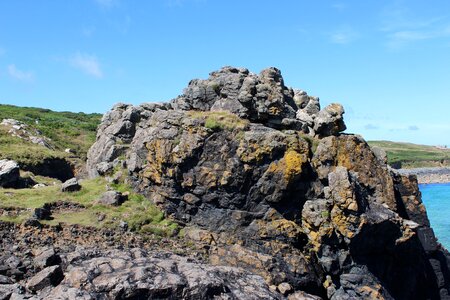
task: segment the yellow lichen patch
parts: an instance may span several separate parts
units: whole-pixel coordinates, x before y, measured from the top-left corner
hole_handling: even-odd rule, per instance
[[[357,217],[351,216],[346,216],[341,210],[336,207],[335,206],[332,210],[331,215],[331,219],[332,223],[339,233],[345,237],[350,238],[350,239],[354,237],[355,233],[352,231],[350,227],[354,224],[358,222]]]
[[[157,139],[147,142],[146,146],[149,151],[147,158],[148,163],[144,170],[143,176],[151,180],[156,183],[161,183],[161,177],[163,172],[162,167],[164,163],[167,163],[173,146],[171,142],[167,140]]]
[[[269,222],[259,221],[257,223],[259,226],[259,236],[264,237],[278,235],[282,235],[288,238],[296,238],[303,233],[302,227],[292,221],[284,219],[277,219]]]
[[[284,156],[285,164],[285,175],[286,179],[290,180],[293,177],[300,174],[302,170],[302,167],[304,162],[304,158],[302,155],[297,152],[292,150],[288,150],[285,154]]]
[[[280,108],[273,106],[268,109],[269,114],[274,115],[275,115],[275,116],[280,114],[281,112]]]
[[[261,145],[255,142],[251,142],[242,140],[239,149],[238,147],[237,153],[242,161],[245,163],[259,163],[263,161],[265,157],[271,157],[274,148],[267,145]]]
[[[290,183],[292,180],[294,178],[302,173],[303,164],[306,162],[306,156],[297,152],[293,150],[288,150],[285,154],[281,160],[273,162],[268,166],[267,172],[272,173],[278,173],[282,174],[286,184]]]

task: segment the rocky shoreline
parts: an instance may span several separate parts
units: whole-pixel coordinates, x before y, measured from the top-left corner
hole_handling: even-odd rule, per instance
[[[447,183],[450,183],[450,167],[429,167],[427,168],[420,168],[404,169],[400,169],[397,171],[403,175],[416,175],[419,184]]]
[[[4,197],[2,214],[16,220],[24,201],[37,215],[18,224],[0,223],[0,299],[289,299],[380,299],[450,299],[450,253],[437,242],[422,201],[416,176],[397,172],[388,166],[385,152],[374,149],[360,136],[344,133],[343,107],[335,102],[322,109],[318,98],[285,86],[279,69],[269,67],[257,75],[244,68],[223,67],[205,79],[191,80],[182,95],[167,103],[148,103],[137,106],[119,103],[105,114],[97,131],[97,139],[88,152],[86,167],[92,185],[79,186],[76,179],[63,183],[59,192],[48,196],[50,203],[38,208],[32,206],[28,197],[7,207],[8,197]],[[78,223],[64,225],[65,220],[57,217],[56,207],[75,210],[98,207],[89,228]],[[96,187],[106,183],[106,193],[77,200],[84,206],[68,204],[69,193],[83,194]],[[4,163],[2,181],[7,188],[19,175],[15,165]],[[156,233],[172,222],[181,228],[162,238]],[[57,226],[44,225],[42,213],[53,211]],[[104,216],[117,221],[104,223]],[[126,194],[127,201],[119,200]]]

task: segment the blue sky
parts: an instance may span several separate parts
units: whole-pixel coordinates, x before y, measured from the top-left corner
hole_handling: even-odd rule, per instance
[[[244,66],[256,73],[270,65],[281,69],[287,85],[305,90],[311,95],[319,96],[323,106],[333,102],[340,102],[345,106],[348,132],[361,134],[367,139],[381,139],[430,144],[450,145],[450,0],[427,1],[411,0],[406,1],[368,0],[330,1],[200,0],[160,0],[148,1],[126,0],[28,1],[0,1],[0,103],[48,108],[62,111],[105,112],[119,101],[136,104],[153,101],[166,101],[177,96],[192,78],[206,78],[208,73],[225,65]]]

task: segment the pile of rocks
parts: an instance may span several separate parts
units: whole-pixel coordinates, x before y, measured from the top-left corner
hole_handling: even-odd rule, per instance
[[[32,128],[26,124],[17,120],[13,119],[3,119],[0,124],[8,129],[9,134],[12,136],[27,140],[34,144],[42,146],[49,149],[53,149],[50,139],[42,135],[42,134],[39,130]]]
[[[264,69],[259,75],[250,72],[244,68],[225,67],[220,70],[211,73],[209,78],[205,80],[192,80],[182,95],[171,102],[173,109],[209,111],[228,111],[246,119],[280,129],[294,129],[301,130],[313,136],[317,135],[322,136],[334,135],[346,129],[343,119],[344,109],[340,104],[334,103],[321,110],[318,98],[309,96],[306,92],[286,87],[279,69],[273,68]]]

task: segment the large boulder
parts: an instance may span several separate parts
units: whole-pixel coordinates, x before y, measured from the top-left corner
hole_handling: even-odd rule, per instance
[[[339,299],[365,298],[382,299],[434,298],[450,289],[449,266],[444,262],[449,253],[437,244],[420,198],[416,181],[393,172],[379,153],[375,153],[360,136],[340,133],[345,129],[342,105],[332,104],[320,110],[319,98],[308,96],[306,92],[285,87],[279,69],[269,68],[256,75],[245,69],[227,67],[211,74],[207,80],[192,80],[184,93],[169,104],[118,105],[105,115],[97,133],[97,140],[88,153],[88,169],[91,176],[99,175],[107,164],[123,167],[122,178],[164,210],[167,215],[186,225],[186,236],[208,248],[210,263],[244,268],[263,277],[266,282],[287,294],[302,291],[326,298]]]
[[[12,160],[11,160],[4,159],[0,160],[0,187],[13,187],[17,184],[20,179],[20,176],[19,167],[18,163]]]

